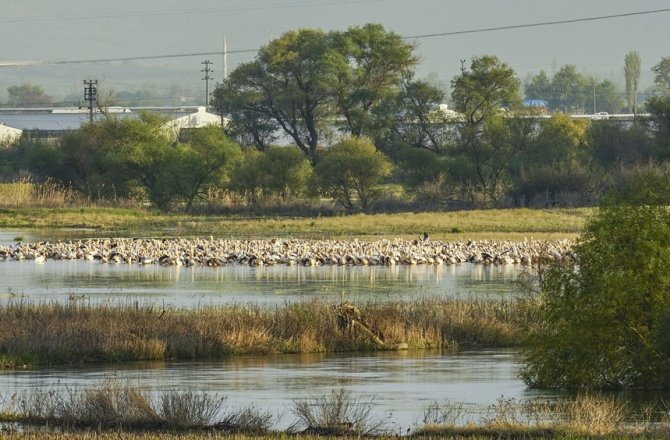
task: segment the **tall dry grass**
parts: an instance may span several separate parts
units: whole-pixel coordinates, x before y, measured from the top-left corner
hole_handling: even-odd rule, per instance
[[[415,302],[386,304],[370,303],[358,305],[357,325],[342,326],[338,319],[338,305],[317,301],[291,303],[268,309],[250,305],[236,305],[195,309],[161,308],[152,305],[138,306],[90,305],[76,301],[65,304],[36,304],[20,300],[4,302],[0,307],[0,353],[6,361],[13,359],[10,368],[26,364],[51,364],[97,362],[117,362],[168,358],[187,359],[220,358],[236,354],[299,353],[409,348],[507,347],[520,344],[522,329],[532,315],[522,303],[512,302],[436,299]]]
[[[53,181],[48,181],[40,183],[33,182],[29,179],[23,179],[19,181],[11,183],[0,183],[0,207],[8,208],[27,207],[37,207],[50,208],[80,205],[85,201],[72,189]]]
[[[625,403],[612,397],[589,394],[580,394],[573,398],[565,398],[550,402],[542,399],[510,399],[502,397],[488,407],[481,420],[477,421],[463,411],[463,406],[453,402],[433,403],[424,409],[424,426],[417,431],[417,435],[425,436],[471,438],[479,436],[489,438],[624,438],[636,437],[666,438],[669,426],[666,421],[652,423],[648,417],[642,417],[629,411]]]
[[[63,392],[40,389],[13,396],[5,410],[10,417],[4,417],[27,426],[49,425],[69,429],[84,428],[127,429],[178,430],[214,428],[231,432],[251,432],[260,433],[267,432],[273,423],[273,418],[269,413],[260,411],[253,407],[240,410],[227,411],[225,407],[225,397],[190,390],[180,391],[170,391],[157,395],[151,395],[148,391],[130,383],[111,380],[98,385],[78,390],[67,390]]]

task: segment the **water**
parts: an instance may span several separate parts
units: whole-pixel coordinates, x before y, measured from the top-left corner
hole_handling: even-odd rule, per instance
[[[517,291],[515,281],[521,268],[513,266],[484,266],[467,263],[451,266],[358,266],[354,267],[332,266],[311,267],[291,266],[254,267],[233,265],[216,268],[204,267],[166,267],[155,265],[102,264],[96,261],[47,261],[41,264],[26,260],[0,262],[0,301],[21,298],[39,302],[65,302],[75,299],[96,303],[106,302],[159,301],[163,304],[181,307],[194,307],[235,303],[273,305],[315,299],[330,301],[344,300],[355,302],[378,301],[401,301],[444,296],[457,297],[499,298],[512,295]]]
[[[374,399],[374,414],[379,417],[388,417],[394,431],[400,433],[417,426],[427,405],[446,400],[463,403],[469,417],[478,420],[489,406],[502,396],[520,399],[539,395],[525,387],[518,377],[520,357],[514,350],[492,350],[453,354],[430,352],[385,352],[365,354],[345,354],[245,357],[216,362],[186,362],[136,363],[122,365],[53,368],[25,371],[0,371],[0,395],[6,399],[12,394],[37,389],[63,389],[97,385],[109,378],[129,381],[156,393],[170,389],[205,391],[227,396],[230,408],[245,407],[252,404],[279,417],[275,428],[284,429],[295,420],[291,408],[294,400],[307,398],[341,388],[367,400]],[[342,267],[338,266],[308,267],[289,266],[255,267],[232,265],[218,268],[198,267],[193,268],[107,264],[91,261],[50,261],[40,264],[30,261],[0,261],[0,303],[25,299],[38,302],[85,301],[91,303],[159,303],[187,308],[211,305],[250,303],[271,306],[288,302],[316,299],[328,301],[405,301],[436,297],[503,298],[516,294],[515,280],[522,269],[517,266],[487,266],[468,264],[450,266]],[[19,235],[24,242],[37,240],[34,235],[12,231],[0,231],[0,243],[12,243]]]
[[[227,396],[227,408],[244,408],[252,404],[279,417],[275,427],[283,430],[296,419],[291,410],[294,401],[330,393],[334,389],[343,388],[365,402],[373,402],[373,412],[376,417],[390,417],[389,422],[395,432],[404,432],[419,425],[424,409],[431,403],[448,401],[463,404],[469,420],[477,421],[486,415],[487,408],[501,397],[520,399],[540,397],[552,399],[557,397],[555,392],[544,393],[527,389],[518,377],[520,355],[512,350],[494,350],[446,354],[435,352],[387,352],[363,354],[291,355],[236,358],[218,362],[136,363],[119,366],[79,368],[54,368],[35,371],[0,371],[0,396],[39,388],[61,390],[97,385],[108,379],[130,382],[151,391],[159,392],[174,389],[189,389]]]

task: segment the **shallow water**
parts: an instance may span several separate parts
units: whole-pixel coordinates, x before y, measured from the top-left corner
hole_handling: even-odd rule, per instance
[[[369,301],[399,301],[438,297],[508,297],[517,291],[515,281],[522,268],[515,266],[484,266],[467,263],[451,266],[358,266],[354,267],[332,266],[311,267],[291,266],[253,267],[233,265],[216,268],[204,267],[166,267],[155,265],[145,266],[121,264],[103,264],[96,261],[47,261],[41,264],[26,260],[0,262],[0,301],[22,299],[43,302],[63,302],[78,300],[93,303],[138,301],[142,303],[159,301],[163,304],[182,307],[193,307],[234,303],[252,303],[264,305],[274,305],[292,301],[312,300],[364,302]]]
[[[296,419],[291,412],[292,401],[344,388],[357,397],[374,400],[374,413],[380,417],[388,417],[394,431],[402,433],[418,424],[428,403],[447,400],[464,403],[468,416],[479,419],[487,407],[501,397],[522,398],[537,396],[518,379],[519,357],[515,351],[494,350],[452,354],[433,352],[383,352],[379,353],[246,357],[217,362],[186,362],[140,363],[80,368],[57,368],[32,371],[0,371],[0,392],[4,398],[26,390],[52,387],[59,390],[94,385],[111,378],[130,381],[153,391],[196,389],[227,396],[230,407],[244,407],[253,404],[280,417],[276,427],[283,429]],[[46,302],[131,303],[164,304],[187,308],[234,303],[272,306],[292,301],[317,300],[328,301],[401,301],[440,297],[483,298],[506,298],[516,294],[516,280],[522,268],[518,266],[486,266],[467,263],[453,266],[365,266],[349,267],[333,266],[311,267],[288,266],[254,267],[233,265],[216,268],[202,267],[174,267],[103,264],[96,261],[47,261],[41,264],[30,261],[0,261],[0,302],[23,300]],[[18,236],[25,242],[42,239],[34,235],[11,231],[0,231],[0,243],[13,243]]]
[[[518,377],[520,355],[512,350],[489,350],[449,354],[434,352],[387,352],[363,354],[291,355],[237,358],[218,362],[137,363],[111,367],[46,369],[35,371],[0,371],[0,395],[6,396],[35,388],[62,390],[99,384],[108,379],[126,381],[156,392],[174,389],[204,391],[226,396],[228,408],[238,408],[253,405],[280,417],[275,427],[283,430],[296,419],[291,410],[294,401],[328,393],[332,390],[342,388],[366,402],[372,401],[376,417],[390,417],[389,422],[395,432],[403,432],[418,425],[429,403],[449,401],[463,404],[470,419],[479,420],[486,415],[487,406],[495,403],[499,397],[522,399],[535,397],[556,398],[556,392],[544,393],[527,389]]]

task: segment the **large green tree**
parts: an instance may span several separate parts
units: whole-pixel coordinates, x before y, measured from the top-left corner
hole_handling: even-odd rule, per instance
[[[416,62],[412,46],[393,33],[385,31],[379,24],[351,28],[343,32],[335,31],[327,33],[319,30],[305,29],[288,32],[261,48],[253,62],[242,64],[231,73],[230,77],[217,87],[214,93],[214,103],[218,111],[231,119],[231,129],[239,134],[247,130],[250,141],[263,150],[273,142],[273,134],[278,130],[291,139],[313,162],[317,162],[319,150],[332,130],[338,126],[347,134],[366,135],[374,121],[370,113],[385,97],[397,92],[403,79],[410,74]]]
[[[469,69],[464,69],[462,74],[452,80],[452,101],[455,110],[461,114],[462,121],[459,123],[457,145],[453,153],[462,159],[459,166],[461,183],[468,186],[471,194],[486,203],[495,202],[502,194],[503,185],[507,176],[508,166],[524,144],[514,132],[516,128],[521,128],[524,133],[523,137],[530,134],[529,124],[517,124],[516,116],[526,117],[519,114],[520,102],[520,82],[511,68],[494,56],[481,56],[473,59]]]
[[[541,387],[584,388],[670,388],[670,273],[666,270],[670,262],[670,211],[662,204],[656,204],[652,192],[644,191],[631,203],[616,202],[604,205],[588,225],[574,250],[577,262],[565,262],[551,266],[542,276],[539,316],[528,345],[523,377],[531,385]]]

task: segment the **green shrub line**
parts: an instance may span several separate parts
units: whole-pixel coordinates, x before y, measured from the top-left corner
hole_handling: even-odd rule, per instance
[[[456,349],[474,347],[517,347],[522,341],[523,328],[531,324],[533,306],[524,301],[510,300],[499,301],[433,298],[413,302],[348,304],[331,303],[319,301],[288,303],[270,309],[255,305],[234,305],[206,307],[193,309],[161,308],[154,305],[92,305],[74,301],[64,304],[39,304],[18,300],[0,304],[0,352],[3,366],[13,368],[41,365],[174,359],[217,359],[234,355],[412,349]]]

